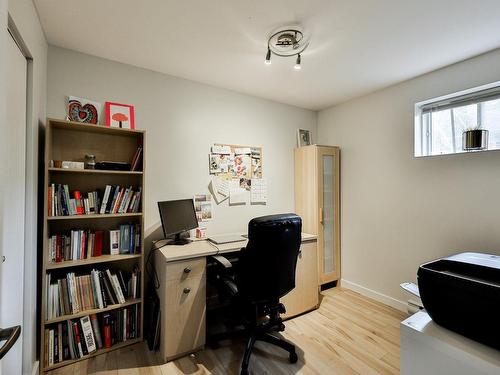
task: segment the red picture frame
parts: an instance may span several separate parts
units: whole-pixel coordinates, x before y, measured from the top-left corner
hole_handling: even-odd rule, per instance
[[[105,102],[105,125],[108,127],[114,127],[130,129],[135,129],[135,117],[134,106],[132,105],[125,104],[113,102]],[[121,114],[123,116],[118,116]]]

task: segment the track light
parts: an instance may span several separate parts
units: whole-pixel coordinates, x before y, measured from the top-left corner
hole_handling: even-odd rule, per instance
[[[270,65],[271,63],[271,49],[270,51],[269,47],[266,55],[265,64]]]
[[[299,54],[297,55],[296,64],[294,65],[294,69],[296,70],[300,70],[301,68],[301,55]]]

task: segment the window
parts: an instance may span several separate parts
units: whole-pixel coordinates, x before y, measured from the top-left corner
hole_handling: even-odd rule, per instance
[[[500,149],[500,81],[496,83],[479,87],[423,102],[417,103],[415,107],[415,129],[414,152],[417,157],[422,156],[441,155],[483,150],[495,150]],[[464,133],[472,130],[486,130],[481,135],[483,142],[483,147],[472,148],[465,140]]]

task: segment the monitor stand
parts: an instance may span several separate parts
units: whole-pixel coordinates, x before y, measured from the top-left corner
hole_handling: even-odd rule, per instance
[[[188,238],[181,238],[181,233],[176,233],[174,239],[173,239],[169,241],[168,245],[184,245],[188,244],[192,242],[192,240]]]

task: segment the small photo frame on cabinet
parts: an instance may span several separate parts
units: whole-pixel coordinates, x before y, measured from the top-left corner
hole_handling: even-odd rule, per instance
[[[110,127],[114,127],[128,129],[135,129],[135,119],[134,106],[132,105],[123,104],[111,102],[105,102],[105,112],[106,126]]]
[[[297,129],[297,147],[299,147],[308,146],[312,144],[312,140],[310,131],[308,130],[301,129]]]

